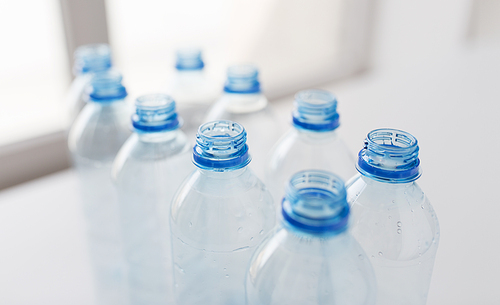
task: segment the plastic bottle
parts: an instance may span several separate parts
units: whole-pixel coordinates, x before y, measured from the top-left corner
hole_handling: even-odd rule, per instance
[[[124,304],[126,300],[126,275],[122,249],[116,194],[111,179],[111,166],[116,154],[130,134],[128,126],[127,107],[125,100],[127,93],[121,82],[122,78],[120,74],[114,71],[108,71],[94,75],[92,79],[92,90],[87,103],[76,119],[70,130],[68,142],[69,148],[80,184],[82,203],[87,225],[90,254],[93,265],[97,288],[97,296],[101,304]]]
[[[279,200],[284,196],[283,189],[293,174],[299,171],[309,169],[318,169],[330,171],[340,176],[344,181],[352,177],[356,172],[352,155],[336,131],[339,126],[339,115],[337,111],[337,101],[334,95],[327,91],[321,90],[305,90],[298,92],[295,96],[292,127],[275,145],[271,151],[266,170],[266,177],[265,181],[271,192],[279,210]]]
[[[263,184],[247,166],[250,161],[245,129],[239,124],[229,121],[215,121],[200,126],[197,137],[197,142],[193,151],[193,162],[198,168],[184,183],[178,191],[172,205],[171,223],[176,304],[205,305],[240,305],[245,303],[244,283],[245,275],[251,255],[256,247],[275,224],[275,211],[271,196]]]
[[[348,231],[349,207],[346,200],[346,194],[343,182],[338,176],[328,172],[317,170],[307,170],[296,173],[290,180],[282,206],[283,218],[280,225],[264,240],[252,257],[246,279],[247,305],[271,305],[296,304],[327,305],[331,304],[354,305],[375,304],[376,294],[376,285],[372,267],[362,248]]]
[[[356,168],[361,173],[347,183],[348,200],[351,205],[352,217],[352,233],[362,246],[370,259],[374,268],[378,284],[378,305],[425,305],[439,239],[439,227],[436,215],[429,201],[415,181],[420,177],[420,162],[418,156],[419,149],[417,139],[407,132],[394,129],[378,129],[370,132],[367,137],[363,148],[360,152]]]
[[[112,65],[111,60],[111,52],[108,44],[89,44],[78,47],[74,53],[74,62],[73,73],[75,77],[70,87],[67,97],[67,106],[69,111],[71,124],[74,121],[78,114],[85,105],[84,97],[86,96],[85,90],[91,82],[92,75],[97,72],[101,72],[110,69]]]
[[[264,180],[265,159],[272,146],[278,139],[281,133],[279,124],[274,113],[268,105],[268,100],[262,93],[258,79],[258,71],[256,67],[252,65],[236,65],[228,68],[227,73],[227,80],[224,87],[224,91],[222,95],[210,110],[205,121],[221,120],[219,119],[235,121],[243,125],[248,133],[248,141],[253,153],[253,159],[251,167],[260,179]]]
[[[196,135],[199,125],[203,123],[204,116],[217,97],[219,89],[216,83],[207,76],[201,50],[197,48],[188,48],[184,49],[179,49],[176,53],[176,60],[175,73],[169,85],[168,92],[173,96],[176,101],[179,115],[185,120],[182,129],[190,139],[194,139]]]
[[[117,188],[125,255],[128,267],[131,304],[173,304],[172,263],[169,221],[170,205],[175,192],[183,180],[193,169],[190,159],[191,155],[186,137],[180,128],[182,122],[175,109],[175,102],[170,96],[162,94],[152,94],[139,97],[136,101],[136,113],[132,118],[134,132],[128,139],[120,150],[113,165],[112,174]]]

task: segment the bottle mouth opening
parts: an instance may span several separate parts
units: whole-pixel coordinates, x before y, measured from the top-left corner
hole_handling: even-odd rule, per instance
[[[247,165],[251,160],[246,142],[246,132],[242,125],[232,121],[222,120],[203,124],[199,127],[196,140],[196,144],[193,149],[193,161],[195,165],[201,168],[219,171],[242,168]]]
[[[92,91],[89,97],[94,101],[108,101],[126,98],[127,94],[125,87],[122,84],[122,75],[118,72],[114,70],[106,70],[108,71],[99,72],[95,74],[92,78],[91,83]]]
[[[136,99],[136,114],[132,116],[132,125],[136,130],[146,132],[156,132],[172,130],[181,127],[182,121],[176,112],[176,104],[171,96],[164,94],[150,94],[148,95],[141,96]]]
[[[323,232],[331,232],[338,233],[344,231],[347,227],[349,208],[346,198],[346,193],[343,180],[335,174],[319,170],[306,170],[293,175],[287,187],[286,195],[282,203],[282,212],[285,220],[293,226],[304,230],[318,233]]]
[[[328,91],[315,89],[311,89],[298,92],[295,96],[293,116],[293,123],[295,127],[313,131],[331,131],[335,129],[340,125],[339,118],[337,111],[337,101],[335,96]]]
[[[78,47],[74,53],[74,58],[75,62],[74,67],[74,73],[78,74],[79,73],[96,72],[106,70],[111,67],[111,51],[108,44],[90,44]]]
[[[260,84],[258,80],[258,70],[256,66],[251,64],[243,64],[239,65],[230,66],[227,70],[227,80],[224,87],[224,91],[228,93],[248,94],[253,93],[260,93]]]
[[[366,138],[363,149],[359,152],[356,167],[361,174],[383,182],[396,183],[404,183],[413,181],[419,178],[421,174],[420,167],[420,161],[418,157],[419,151],[418,141],[414,136],[407,132],[401,130],[388,128],[382,128],[371,131]]]
[[[202,53],[201,49],[197,48],[185,48],[177,50],[176,55],[176,70],[200,70],[204,68],[204,63],[202,59]]]

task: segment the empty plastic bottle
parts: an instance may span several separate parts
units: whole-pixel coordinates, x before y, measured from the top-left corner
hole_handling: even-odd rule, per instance
[[[128,126],[127,106],[124,100],[128,94],[121,83],[122,76],[113,70],[94,75],[92,79],[92,91],[85,106],[76,119],[70,130],[68,142],[73,161],[80,183],[82,203],[86,219],[90,252],[96,278],[98,298],[101,304],[124,304],[127,296],[125,266],[123,256],[116,195],[111,178],[111,169],[112,163],[118,151],[130,134]]]
[[[199,128],[196,145],[193,150],[193,162],[198,168],[181,186],[172,204],[171,223],[174,270],[176,304],[203,305],[240,305],[245,303],[244,282],[246,270],[251,256],[256,247],[275,224],[275,211],[271,196],[263,184],[247,166],[250,161],[245,129],[239,124],[229,121],[217,121],[204,124]]]
[[[180,129],[181,119],[177,115],[174,101],[170,96],[161,94],[152,94],[139,97],[136,101],[136,113],[132,118],[134,132],[125,143],[119,152],[114,163],[112,173],[117,188],[125,253],[128,267],[131,304],[173,304],[173,290],[169,217],[172,198],[181,183],[193,169],[190,151],[186,137]]]
[[[292,127],[276,144],[271,151],[266,170],[266,177],[265,181],[271,192],[279,210],[279,201],[284,195],[283,190],[293,174],[299,171],[309,169],[318,169],[330,171],[340,176],[344,181],[352,177],[356,172],[352,155],[336,131],[339,126],[339,115],[337,111],[337,101],[334,95],[327,91],[321,90],[305,90],[298,92],[295,96]]]
[[[265,159],[272,146],[278,139],[281,133],[279,124],[273,111],[268,105],[268,101],[261,91],[260,84],[258,80],[258,71],[256,67],[252,65],[236,65],[228,68],[227,73],[227,80],[225,84],[223,94],[210,110],[205,121],[221,120],[219,119],[235,121],[243,125],[248,133],[248,142],[252,150],[253,158],[251,167],[260,179],[264,180]]]
[[[407,132],[394,129],[378,129],[370,132],[365,141],[364,148],[360,151],[356,167],[360,173],[347,183],[348,200],[351,205],[352,217],[352,233],[364,249],[373,264],[378,284],[378,305],[424,305],[426,301],[439,239],[439,227],[436,215],[429,201],[415,181],[420,177],[420,162],[418,156],[419,149],[417,139]]]
[[[75,78],[71,85],[67,98],[67,106],[69,110],[70,118],[70,122],[74,121],[78,114],[85,105],[84,97],[87,96],[85,90],[88,86],[94,73],[108,70],[112,66],[111,59],[111,52],[108,44],[90,44],[78,47],[74,53],[74,63],[73,72]]]
[[[199,126],[203,121],[208,109],[218,96],[219,89],[216,83],[207,76],[201,50],[196,48],[179,49],[176,54],[176,72],[169,85],[168,91],[176,101],[179,115],[184,119],[183,131],[187,134],[189,140],[194,139]]]
[[[372,267],[362,248],[348,231],[349,207],[346,200],[346,194],[343,181],[337,176],[328,172],[317,170],[306,170],[295,174],[290,180],[282,206],[283,221],[262,243],[252,257],[246,279],[247,305],[281,305],[285,304],[296,305],[308,304],[315,305],[358,305],[375,304],[376,294],[376,285]]]

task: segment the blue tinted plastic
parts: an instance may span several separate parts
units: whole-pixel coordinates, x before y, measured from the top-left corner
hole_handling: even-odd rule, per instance
[[[241,125],[235,122],[222,120],[206,123],[200,126],[196,140],[196,144],[193,149],[193,161],[196,166],[203,169],[207,169],[217,171],[235,170],[247,166],[251,160],[246,142],[246,131]]]
[[[337,101],[334,95],[327,91],[321,90],[306,90],[298,92],[295,96],[295,109],[293,112],[293,123],[296,127],[314,131],[331,131],[335,129],[340,125],[339,120],[339,116],[336,110],[337,106]]]
[[[89,96],[93,102],[109,102],[117,100],[121,100],[127,97],[127,92],[125,88],[122,84],[122,76],[119,72],[112,70],[106,70],[108,71],[99,72],[94,75],[91,80],[91,84],[92,90]]]
[[[158,94],[152,94],[139,97],[136,102],[140,119],[135,131],[121,148],[113,164],[112,174],[117,189],[122,233],[129,275],[130,304],[172,304],[173,298],[171,243],[169,223],[171,203],[176,190],[194,168],[191,162],[189,145],[183,132],[177,128],[169,128],[148,130],[150,126],[159,127],[175,115],[175,104],[169,96]]]
[[[271,196],[261,181],[245,165],[247,161],[238,161],[238,165],[229,165],[230,169],[221,171],[218,162],[226,162],[225,158],[230,155],[239,155],[246,146],[243,127],[233,122],[221,121],[203,125],[200,129],[198,145],[207,145],[203,149],[211,153],[209,162],[214,162],[214,167],[197,164],[199,168],[185,181],[178,191],[172,205],[171,222],[176,304],[201,304],[205,305],[244,304],[245,300],[244,285],[245,274],[251,254],[257,245],[272,228],[275,223],[275,212]],[[211,160],[214,156],[218,160]],[[206,157],[201,155],[201,159]]]
[[[421,173],[419,168],[420,162],[418,155],[419,150],[418,143],[415,137],[408,133],[400,130],[392,129],[377,129],[370,132],[365,140],[364,147],[359,153],[358,157],[357,168],[359,172],[370,177],[387,182],[400,183],[410,182],[419,178]]]
[[[202,59],[202,54],[201,50],[196,48],[191,48],[193,49],[187,48],[189,49],[181,49],[177,51],[176,56],[176,70],[200,70],[204,68],[204,63]]]
[[[152,94],[139,97],[136,101],[136,113],[132,117],[132,122],[133,126],[137,131],[148,132],[159,132],[176,129],[180,127],[182,121],[178,116],[176,112],[176,105],[174,100],[170,96],[163,94]]]
[[[235,65],[228,68],[227,73],[227,80],[224,87],[224,91],[228,93],[237,93],[241,94],[250,93],[260,93],[260,84],[258,80],[258,70],[256,66],[252,65]]]
[[[94,72],[98,72],[106,70],[110,68],[112,64],[111,61],[111,52],[108,44],[90,44],[88,45],[84,45],[77,48],[74,54],[74,68],[73,68],[75,75],[83,73]]]
[[[357,168],[360,173],[347,183],[348,201],[351,205],[352,223],[352,233],[364,249],[373,265],[378,283],[377,305],[394,304],[425,305],[439,240],[439,227],[438,220],[431,204],[415,180],[420,176],[418,153],[419,149],[417,141],[411,134],[400,130],[390,129],[378,129],[369,133],[359,156]]]
[[[248,305],[271,305],[294,304],[330,305],[340,304],[345,305],[358,305],[375,304],[376,296],[376,284],[371,265],[363,250],[347,230],[349,213],[343,182],[338,176],[324,171],[310,170],[295,174],[289,184],[283,204],[283,219],[281,224],[261,243],[252,257],[246,279],[246,296]]]

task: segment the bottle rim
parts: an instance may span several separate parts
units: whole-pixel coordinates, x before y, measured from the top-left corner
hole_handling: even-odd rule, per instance
[[[112,102],[112,101],[124,99],[128,94],[125,87],[122,84],[122,74],[115,70],[111,69],[109,70],[103,71],[93,74],[90,85],[91,89],[91,93],[89,95],[90,100],[96,102]]]
[[[249,64],[242,64],[229,66],[227,70],[227,79],[224,86],[224,92],[228,93],[239,94],[255,94],[261,92],[260,83],[258,79],[259,73],[257,66],[253,64],[247,63]]]
[[[132,124],[135,129],[140,132],[162,132],[170,130],[174,130],[180,128],[182,124],[182,120],[178,115],[176,111],[176,104],[173,98],[166,94],[160,94],[151,94],[143,95],[137,98],[135,103],[136,107],[136,113],[132,117]]]
[[[297,92],[295,95],[294,102],[294,110],[292,113],[292,120],[293,124],[296,128],[319,132],[326,132],[335,130],[340,126],[339,115],[337,112],[337,100],[334,94],[328,91],[319,89],[310,89]]]

